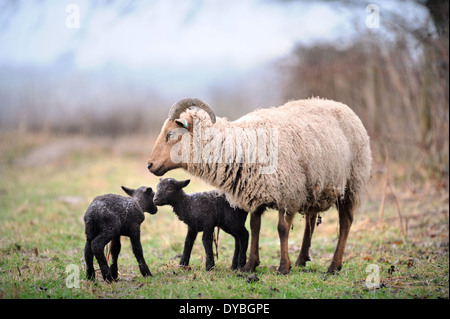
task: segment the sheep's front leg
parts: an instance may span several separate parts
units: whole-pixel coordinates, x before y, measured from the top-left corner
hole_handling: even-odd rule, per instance
[[[152,276],[152,275],[145,261],[143,254],[143,252],[140,239],[140,231],[139,226],[138,228],[134,230],[130,236],[131,243],[133,252],[137,260],[141,274],[145,277],[148,276]]]
[[[183,252],[183,254],[180,261],[180,266],[188,266],[189,264],[192,248],[197,236],[198,232],[193,230],[190,228],[188,228],[188,232],[186,236],[185,241]]]
[[[289,259],[288,250],[288,241],[289,233],[293,218],[293,214],[279,212],[278,230],[280,241],[280,265],[278,269],[278,273],[284,275],[290,273],[291,264]]]
[[[212,245],[213,241],[213,229],[208,229],[207,231],[206,229],[203,231],[202,240],[205,251],[206,257],[206,269],[207,271],[211,270],[214,266],[215,265],[214,260],[213,249]]]

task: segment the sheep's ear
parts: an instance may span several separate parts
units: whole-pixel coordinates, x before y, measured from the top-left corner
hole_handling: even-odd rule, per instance
[[[183,188],[187,186],[190,182],[189,178],[188,180],[178,182],[178,186],[181,188]]]
[[[191,122],[191,121],[187,119],[183,119],[179,118],[181,119],[176,119],[175,122],[176,123],[181,127],[185,128],[189,130],[192,127]]]
[[[152,189],[151,187],[147,187],[145,191],[146,194],[151,194],[153,190]]]
[[[126,193],[130,196],[132,197],[134,193],[135,190],[130,188],[124,187],[126,186],[121,186],[121,187],[125,193]]]

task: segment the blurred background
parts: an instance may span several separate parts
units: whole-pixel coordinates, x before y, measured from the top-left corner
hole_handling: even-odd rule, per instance
[[[415,174],[440,179],[448,189],[449,143],[449,47],[448,18],[449,2],[436,0],[345,1],[271,0],[228,1],[176,0],[154,1],[105,1],[0,0],[0,134],[24,135],[42,133],[53,136],[73,134],[91,137],[111,137],[137,135],[154,136],[158,133],[172,103],[185,96],[199,97],[209,102],[217,114],[233,120],[256,108],[281,105],[289,100],[319,96],[348,104],[362,119],[371,137],[375,160],[383,163],[388,154],[390,160],[406,164],[409,177]]]

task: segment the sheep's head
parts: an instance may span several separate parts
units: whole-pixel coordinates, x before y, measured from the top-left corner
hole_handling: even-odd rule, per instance
[[[151,214],[156,214],[157,210],[157,208],[153,201],[155,194],[151,187],[149,187],[143,186],[137,189],[133,189],[123,186],[121,186],[125,193],[126,193],[138,202],[141,207],[142,210]]]
[[[171,157],[171,150],[181,139],[183,134],[188,133],[193,131],[193,121],[192,117],[186,114],[182,114],[186,109],[192,106],[195,106],[200,108],[207,112],[210,117],[213,124],[216,122],[216,117],[210,106],[201,100],[194,98],[183,98],[172,106],[169,112],[169,118],[165,121],[160,133],[154,145],[152,152],[148,161],[148,168],[150,172],[158,176],[162,176],[168,171],[177,168],[183,167],[186,163],[181,162],[175,163]]]
[[[178,181],[172,178],[161,179],[157,187],[157,191],[154,198],[154,203],[159,206],[163,205],[174,204],[177,200],[177,196],[182,188],[186,187],[190,182],[190,180]]]

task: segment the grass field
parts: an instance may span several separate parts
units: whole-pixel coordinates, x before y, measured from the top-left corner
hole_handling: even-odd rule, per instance
[[[384,187],[385,168],[383,162],[374,161],[373,179],[366,205],[357,215],[350,234],[342,271],[337,275],[324,275],[337,242],[337,213],[333,210],[322,214],[322,222],[314,234],[311,250],[312,261],[304,268],[293,267],[289,276],[276,275],[279,258],[279,242],[276,227],[278,214],[268,210],[263,217],[260,246],[261,265],[257,269],[256,280],[249,280],[248,275],[230,270],[234,240],[224,232],[220,232],[219,255],[215,270],[207,273],[204,268],[204,252],[199,236],[194,246],[190,269],[178,268],[187,227],[178,220],[169,207],[161,207],[156,215],[147,215],[141,230],[144,255],[154,277],[144,279],[140,274],[127,237],[122,237],[122,249],[119,258],[119,281],[107,285],[102,279],[86,281],[83,255],[84,241],[83,215],[91,200],[97,195],[107,193],[122,193],[120,186],[137,187],[143,185],[155,187],[159,179],[147,172],[146,163],[153,139],[148,137],[127,137],[119,139],[90,139],[83,137],[17,136],[2,134],[0,141],[0,298],[449,298],[449,233],[448,190],[439,182],[414,177],[413,169],[397,163],[390,163],[389,187]],[[305,219],[297,215],[290,237],[290,258],[294,263],[300,248]],[[192,178],[187,193],[211,189],[208,185],[177,169],[165,175],[181,179]],[[365,283],[376,275],[373,269],[379,269],[379,287],[369,289]],[[79,270],[79,287],[70,288],[77,270]],[[380,210],[384,191],[386,196],[382,216]]]

